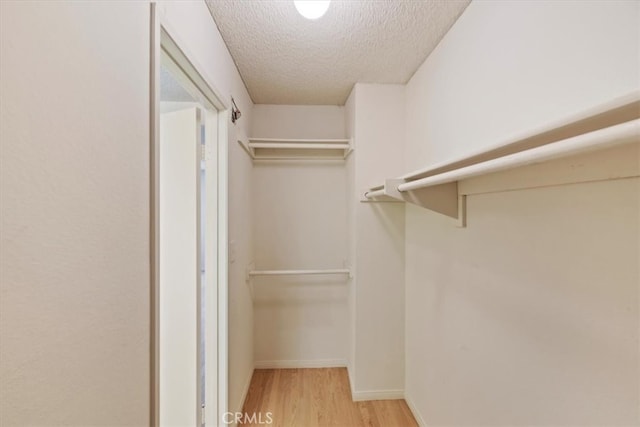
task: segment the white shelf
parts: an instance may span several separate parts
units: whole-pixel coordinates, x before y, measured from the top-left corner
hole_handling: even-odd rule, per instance
[[[354,278],[350,268],[325,269],[303,270],[255,270],[252,264],[246,271],[246,281],[251,287],[251,292],[253,296],[253,279],[257,277],[292,276],[319,276],[334,275],[345,275],[350,279]]]
[[[239,140],[239,142],[251,157],[254,160],[345,160],[353,150],[352,144],[349,139],[291,139],[269,138],[249,138],[247,142]]]
[[[640,92],[636,91],[626,96],[621,97],[519,136],[480,152],[467,156],[427,167],[395,179],[386,179],[383,185],[378,185],[367,190],[362,201],[375,202],[393,200],[412,203],[459,220],[461,227],[466,225],[466,195],[458,186],[459,181],[479,176],[563,158],[616,147],[621,145],[640,142]],[[614,171],[609,173],[610,179],[622,177]],[[637,172],[631,172],[631,176],[638,176]]]
[[[321,269],[317,270],[253,270],[249,271],[248,276],[271,276],[294,275],[328,275],[341,274],[350,275],[350,269]]]

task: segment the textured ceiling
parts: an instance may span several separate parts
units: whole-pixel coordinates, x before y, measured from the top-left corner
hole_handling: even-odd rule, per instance
[[[326,14],[318,20],[310,21],[299,15],[292,1],[206,0],[212,15],[236,63],[254,102],[261,104],[326,104],[343,105],[355,82],[380,83],[406,83],[466,7],[470,0],[376,0],[347,1],[333,0]]]

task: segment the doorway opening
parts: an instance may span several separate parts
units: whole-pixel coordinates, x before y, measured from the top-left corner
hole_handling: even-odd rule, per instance
[[[189,55],[184,51],[152,5],[153,28],[152,39],[152,116],[152,272],[151,425],[215,425],[227,407],[227,324],[226,315],[227,293],[227,253],[226,178],[227,106],[202,76]]]

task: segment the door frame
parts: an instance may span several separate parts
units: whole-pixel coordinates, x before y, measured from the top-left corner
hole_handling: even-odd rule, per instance
[[[178,33],[161,13],[156,3],[152,2],[150,6],[150,187],[150,426],[159,426],[159,252],[159,135],[160,113],[160,62],[163,49],[171,58],[217,111],[217,137],[215,143],[217,165],[217,213],[216,217],[217,233],[217,339],[217,414],[209,414],[206,418],[206,425],[218,425],[222,415],[228,410],[228,160],[228,128],[230,105],[207,77],[203,67],[198,64],[194,56],[180,39]]]

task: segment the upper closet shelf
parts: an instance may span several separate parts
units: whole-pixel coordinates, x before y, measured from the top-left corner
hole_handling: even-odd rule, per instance
[[[584,154],[628,144],[640,142],[640,92],[637,91],[580,113],[506,141],[491,148],[471,155],[427,167],[410,173],[398,178],[386,179],[383,184],[369,189],[364,193],[363,202],[396,201],[412,203],[457,219],[461,227],[466,225],[466,194],[483,192],[471,185],[461,186],[460,181],[493,173],[546,162],[552,160]],[[528,176],[527,184],[518,188],[531,188],[571,183],[623,178],[639,176],[636,151],[628,162],[618,153],[619,162],[603,162],[593,158],[589,159],[583,158],[575,164],[567,163],[566,170],[554,174],[534,173]],[[519,187],[499,183],[498,188],[514,189]]]
[[[241,140],[238,141],[253,160],[344,160],[353,151],[352,142],[348,139],[289,139],[267,138],[249,138],[248,143]]]

